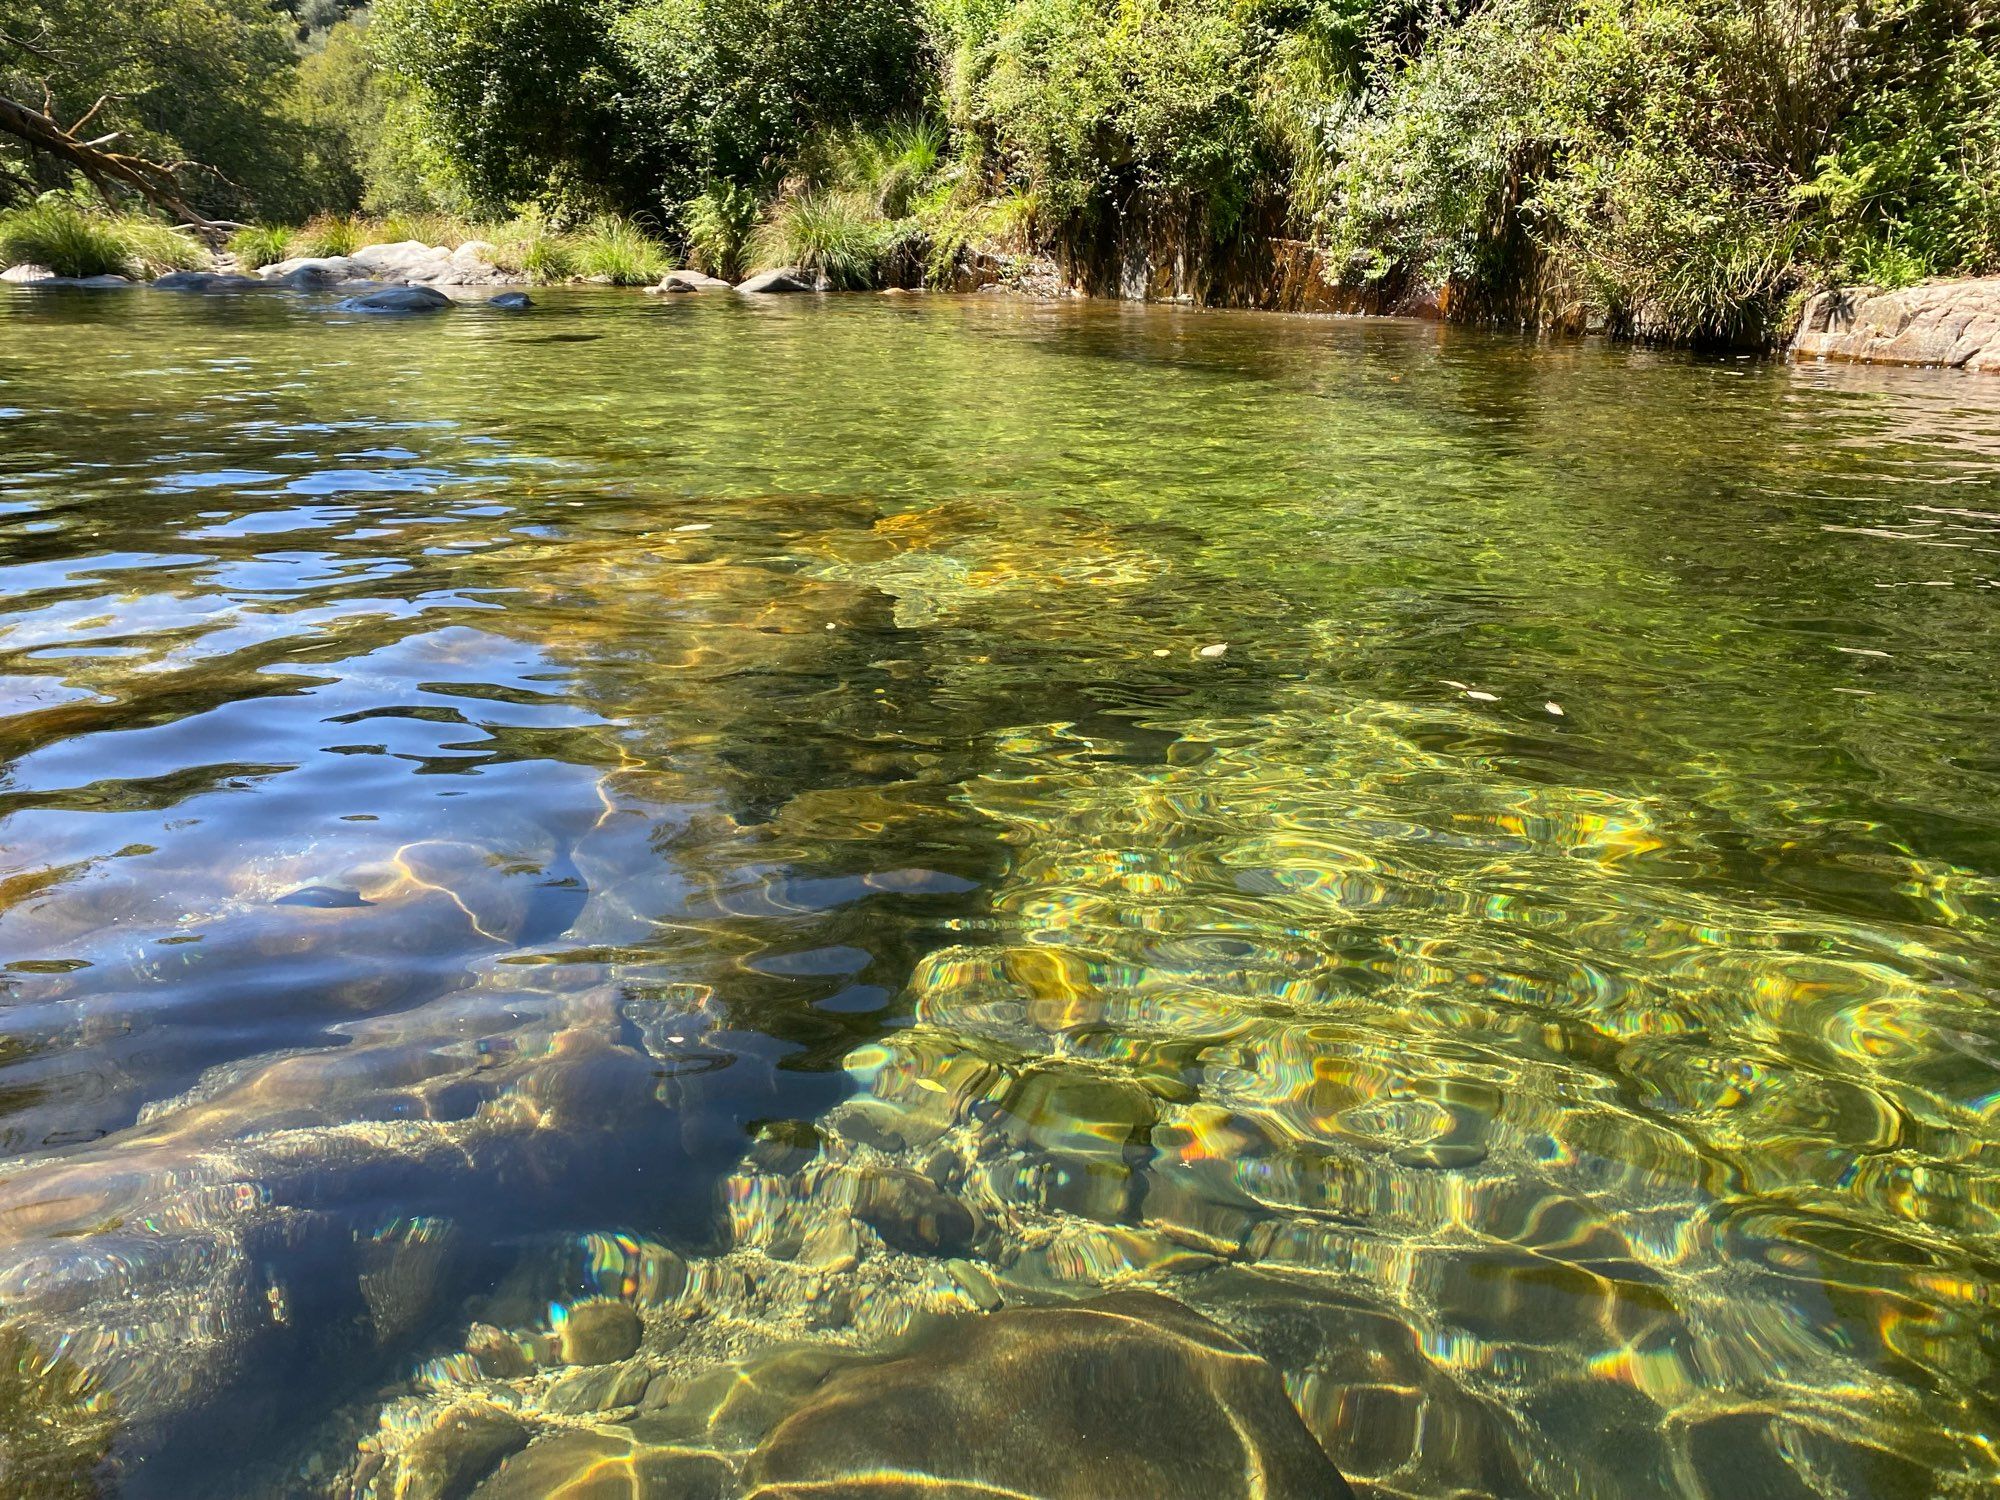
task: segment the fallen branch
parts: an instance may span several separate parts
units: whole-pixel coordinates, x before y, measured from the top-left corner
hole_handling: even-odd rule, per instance
[[[122,133],[114,132],[85,141],[76,133],[96,115],[106,102],[101,99],[73,127],[63,127],[52,114],[0,95],[0,130],[75,168],[112,207],[118,207],[115,189],[121,187],[204,234],[214,234],[217,227],[194,209],[182,195],[175,164],[164,164],[109,149]]]

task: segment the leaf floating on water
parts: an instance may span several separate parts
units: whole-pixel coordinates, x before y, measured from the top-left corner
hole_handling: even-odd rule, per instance
[[[1471,692],[1469,684],[1449,679],[1442,679],[1444,685],[1451,687],[1462,692]]]
[[[933,1079],[926,1077],[920,1077],[914,1080],[916,1086],[922,1089],[939,1094],[945,1094],[949,1092],[946,1086]]]
[[[1152,651],[1152,655],[1157,658],[1162,658],[1167,657],[1170,653],[1167,648],[1159,648]]]
[[[1548,700],[1544,706],[1547,712],[1554,716],[1565,717],[1565,711],[1559,703],[1553,700]]]
[[[1474,689],[1466,689],[1465,696],[1473,700],[1481,702],[1498,702],[1498,695]]]
[[[1204,658],[1214,659],[1222,657],[1229,649],[1227,643],[1216,643],[1199,648],[1197,655]]]
[[[687,533],[700,532],[712,529],[713,523],[688,523],[672,528],[676,533]]]
[[[1835,650],[1844,654],[1885,659],[1890,659],[1891,653],[1877,649],[1836,646]]]

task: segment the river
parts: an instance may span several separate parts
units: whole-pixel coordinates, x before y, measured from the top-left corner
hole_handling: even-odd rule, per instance
[[[404,1447],[474,1392],[544,1438],[699,1407],[676,1441],[718,1455],[726,1491],[761,1429],[725,1430],[714,1393],[798,1351],[879,1352],[946,1315],[1144,1286],[1191,1306],[1279,1368],[1294,1407],[1361,1495],[1380,1497],[1973,1496],[2000,1482],[1994,1313],[2000,1160],[2000,381],[1522,341],[1431,325],[940,296],[744,299],[547,291],[534,312],[367,321],[312,298],[0,290],[0,1287],[13,1380],[0,1389],[37,1495],[380,1494]],[[603,1364],[563,1366],[577,1305],[638,1312]]]

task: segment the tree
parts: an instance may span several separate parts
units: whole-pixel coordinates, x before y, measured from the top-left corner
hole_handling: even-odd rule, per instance
[[[78,171],[109,195],[127,190],[175,213],[236,216],[259,206],[286,208],[300,146],[297,128],[282,110],[295,54],[282,23],[258,0],[14,0],[0,29],[0,168],[15,195],[63,185]]]

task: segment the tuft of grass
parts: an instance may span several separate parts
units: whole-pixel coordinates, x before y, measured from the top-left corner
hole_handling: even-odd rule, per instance
[[[872,201],[877,211],[886,218],[899,219],[911,213],[916,200],[937,174],[943,162],[947,133],[941,124],[926,116],[890,124],[878,132],[860,132],[848,138],[836,151],[836,174],[851,188]]]
[[[354,217],[322,214],[312,218],[292,236],[290,248],[293,255],[305,257],[337,257],[350,255],[370,241],[365,226]]]
[[[227,248],[236,258],[244,270],[253,272],[261,268],[284,260],[288,257],[293,237],[292,231],[281,227],[254,225],[239,230],[228,239]]]
[[[864,289],[880,284],[883,264],[894,245],[895,231],[870,201],[853,192],[808,189],[780,200],[753,237],[752,247],[758,264],[793,266],[822,274],[835,289]]]
[[[577,275],[619,286],[649,286],[672,267],[671,259],[660,245],[629,220],[607,216],[592,220],[573,240]]]
[[[545,229],[538,229],[508,247],[503,267],[527,275],[534,283],[543,284],[572,280],[578,273],[575,247],[568,237]]]
[[[683,219],[691,257],[697,268],[710,275],[737,281],[744,271],[744,260],[757,227],[758,203],[754,192],[739,184],[718,181],[683,206]]]
[[[432,212],[399,212],[388,214],[372,227],[375,231],[370,237],[371,242],[392,243],[414,240],[430,246],[441,246],[454,249],[469,240],[483,237],[462,219],[454,215]]]
[[[0,215],[0,262],[41,264],[57,275],[79,277],[102,275],[141,276],[203,264],[205,252],[190,236],[164,222],[134,214],[118,214],[86,208],[67,198],[52,196]]]

